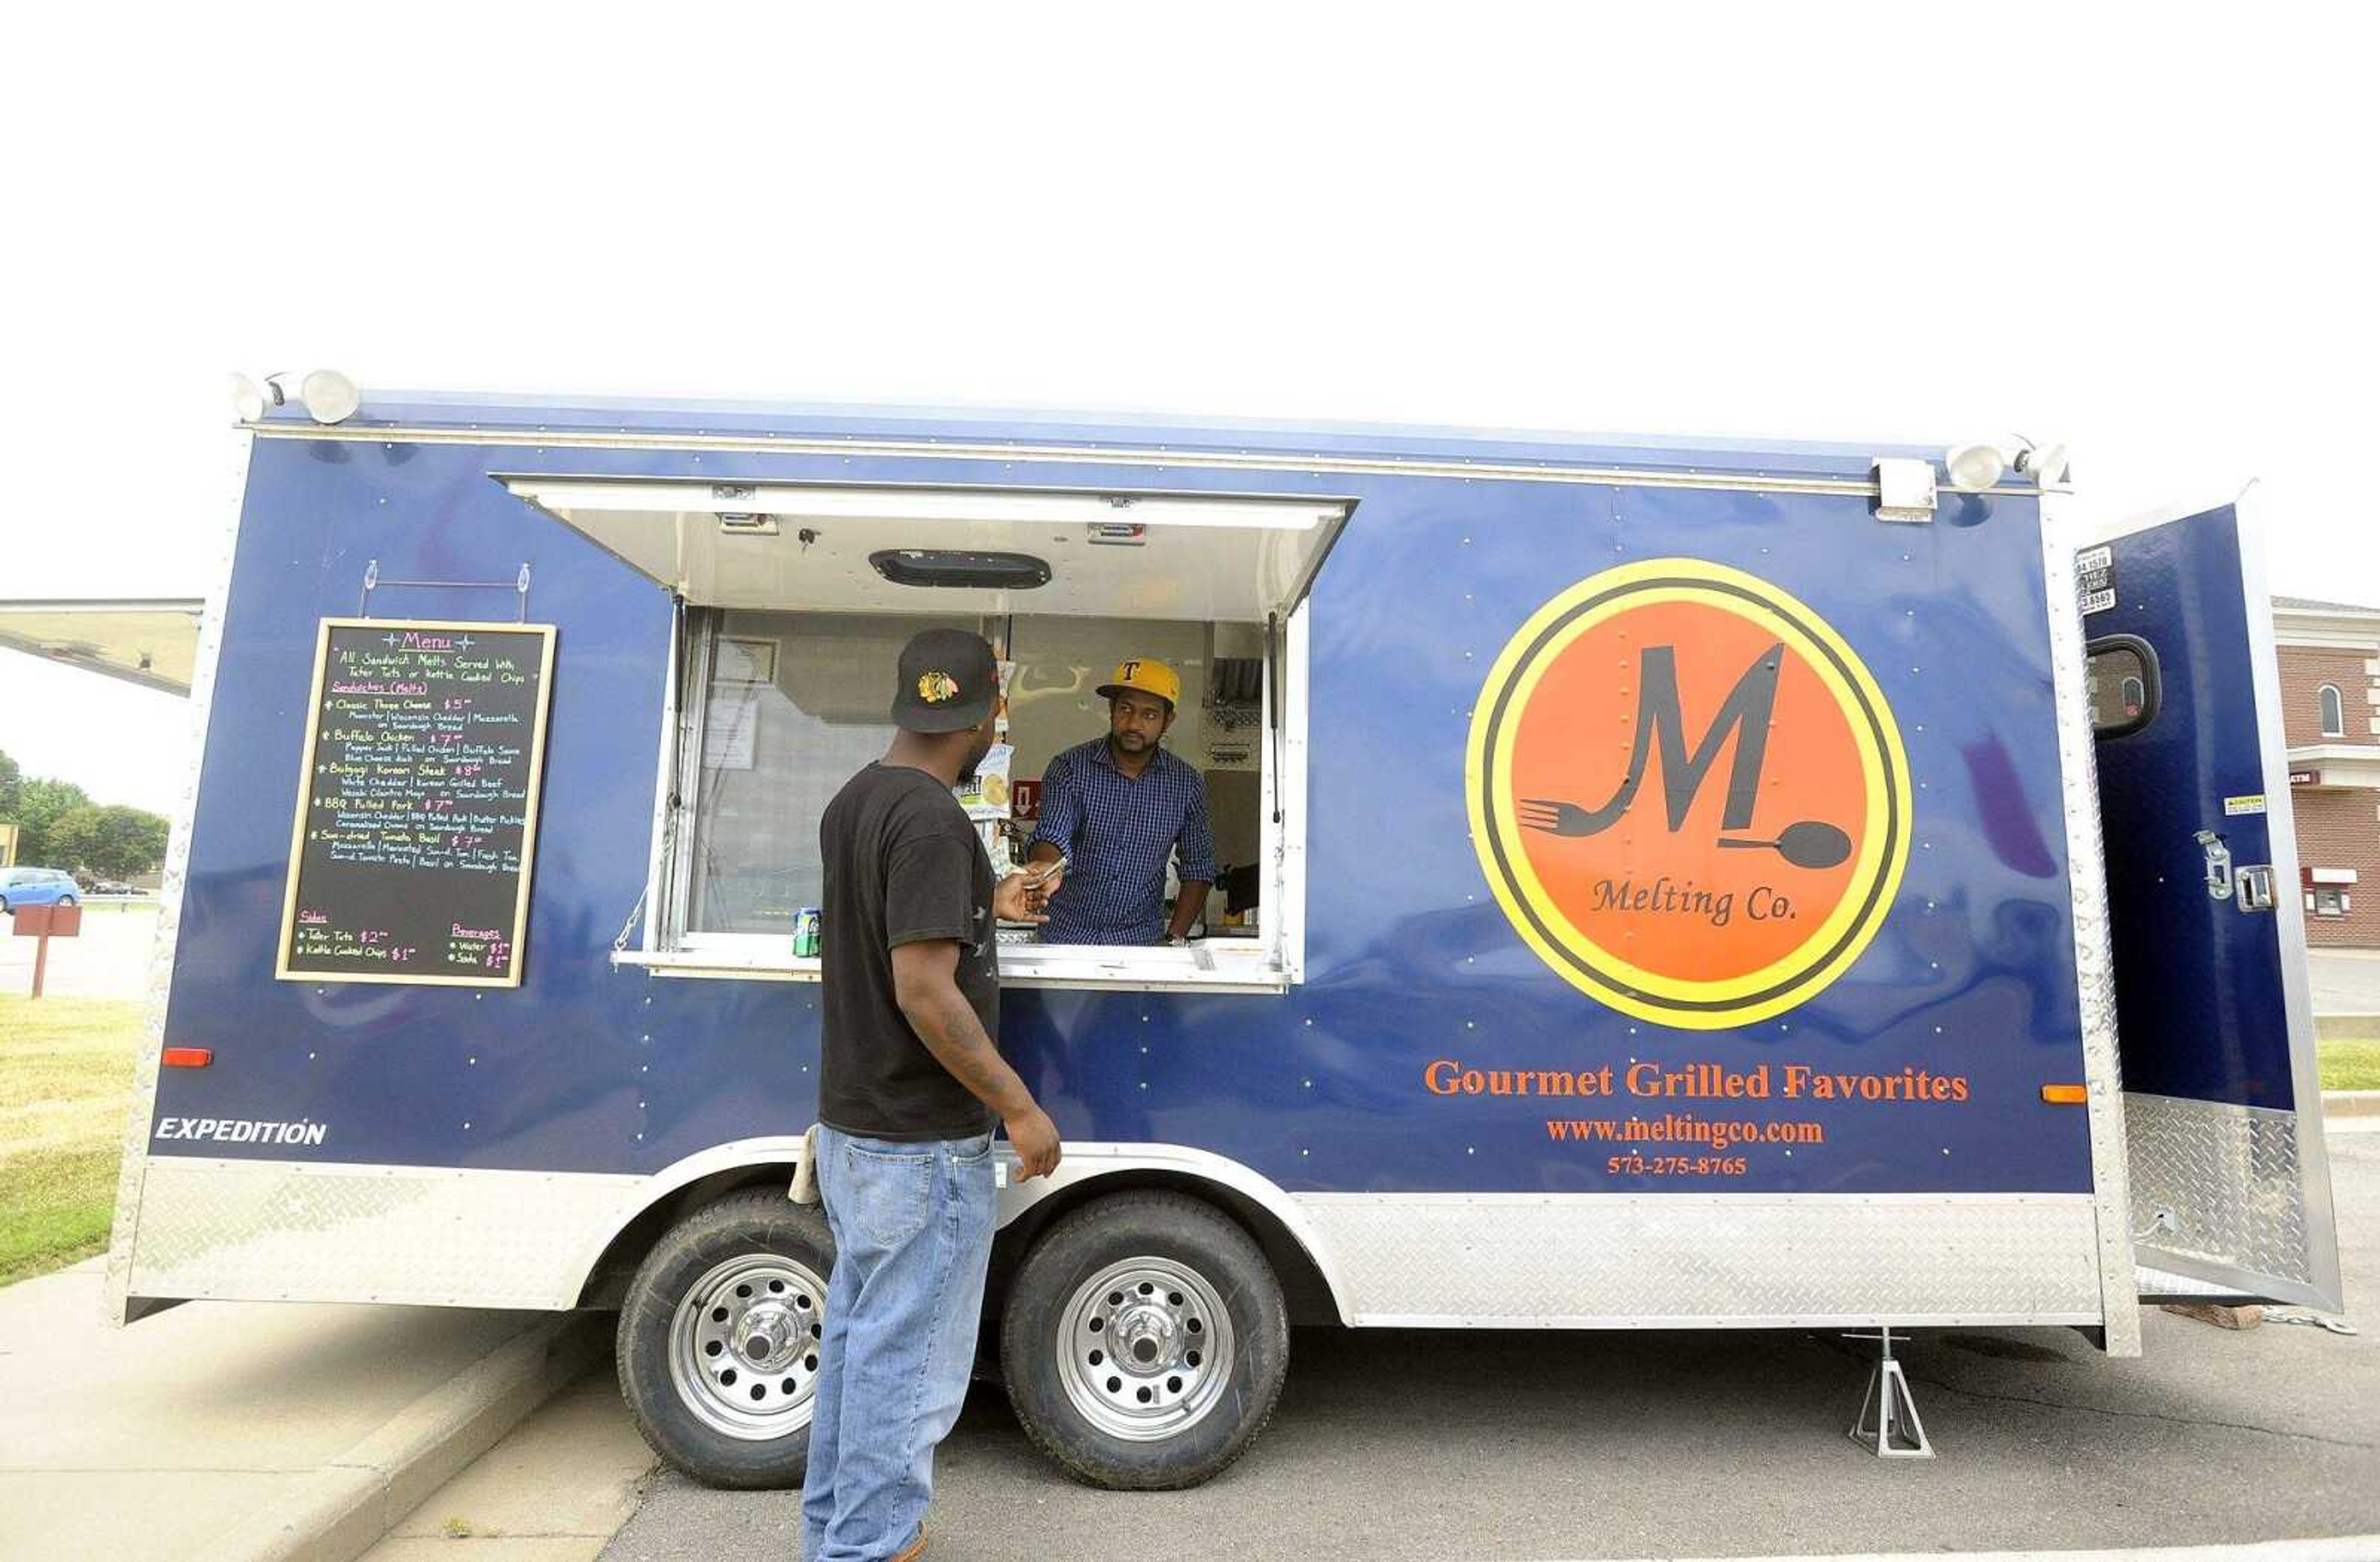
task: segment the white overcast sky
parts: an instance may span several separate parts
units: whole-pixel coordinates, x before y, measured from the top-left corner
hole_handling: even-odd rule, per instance
[[[2363,470],[2374,430],[2374,11],[2163,6],[2099,18],[2082,6],[1636,8],[1612,18],[1489,6],[1299,7],[789,8],[530,6],[30,8],[9,24],[1,392],[11,499],[0,522],[0,598],[203,592],[230,497],[229,372],[336,366],[370,386],[991,403],[1554,428],[1928,441],[2026,433],[2070,441],[2084,504],[2109,516],[2264,482],[2277,591],[2380,604],[2380,527]],[[0,749],[108,799],[169,806],[189,764],[186,703],[0,653]]]

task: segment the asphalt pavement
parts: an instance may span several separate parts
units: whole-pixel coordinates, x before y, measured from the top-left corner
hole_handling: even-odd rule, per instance
[[[144,995],[159,912],[152,897],[127,901],[105,899],[85,903],[79,936],[51,939],[44,978],[44,993],[50,996],[134,999]],[[0,917],[0,994],[29,995],[39,939],[15,936],[13,918]]]
[[[2201,1544],[2380,1532],[2380,1338],[2273,1323],[2238,1333],[2152,1310],[2141,1361],[2107,1360],[2072,1331],[1957,1330],[1919,1337],[1904,1354],[1937,1459],[1883,1462],[1844,1437],[1870,1364],[1866,1348],[1827,1335],[1757,1333],[1558,1334],[1299,1330],[1279,1413],[1245,1459],[1204,1488],[1175,1494],[1099,1493],[1068,1482],[1031,1449],[997,1387],[979,1385],[940,1457],[932,1523],[934,1562],[1029,1556],[1046,1562],[1135,1556],[1334,1558],[1707,1556]],[[794,1495],[713,1493],[665,1474],[601,1556],[605,1562],[729,1562],[795,1555]],[[2380,1131],[2341,1126],[2330,1135],[2350,1305],[2380,1288]]]
[[[2380,950],[2350,950],[2330,949],[2309,951],[2312,1000],[2317,1016],[2380,1016]]]

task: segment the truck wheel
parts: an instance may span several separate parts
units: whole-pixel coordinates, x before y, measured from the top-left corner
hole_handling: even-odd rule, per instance
[[[1034,1443],[1068,1472],[1087,1483],[1114,1489],[1174,1489],[1196,1485],[1222,1470],[1244,1452],[1268,1421],[1282,1387],[1290,1348],[1281,1287],[1257,1245],[1239,1225],[1208,1204],[1174,1193],[1138,1192],[1102,1198],[1062,1218],[1030,1251],[1009,1290],[1001,1335],[1003,1371],[1014,1409]]]
[[[619,1317],[615,1357],[622,1393],[646,1441],[667,1463],[706,1485],[739,1490],[798,1486],[804,1473],[829,1276],[833,1262],[832,1236],[819,1207],[795,1205],[772,1186],[732,1194],[697,1211],[670,1229],[638,1267]]]

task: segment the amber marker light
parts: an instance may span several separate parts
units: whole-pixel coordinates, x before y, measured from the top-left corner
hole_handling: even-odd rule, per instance
[[[2044,1084],[2039,1092],[2043,1102],[2050,1104],[2082,1104],[2087,1103],[2088,1092],[2086,1084]]]
[[[204,1068],[212,1065],[212,1049],[196,1047],[165,1047],[163,1052],[162,1058],[163,1066],[170,1068]]]

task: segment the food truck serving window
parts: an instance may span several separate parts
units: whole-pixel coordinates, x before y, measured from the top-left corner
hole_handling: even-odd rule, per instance
[[[1026,928],[1002,931],[1002,979],[1024,985],[1277,989],[1300,978],[1303,961],[1305,592],[1350,506],[1303,499],[806,487],[570,478],[509,478],[508,486],[673,590],[683,607],[640,947],[620,949],[618,961],[686,974],[814,979],[816,957],[795,951],[796,919],[822,900],[817,830],[826,802],[890,742],[893,671],[900,647],[920,628],[953,626],[985,635],[1007,665],[1011,787],[973,799],[983,835],[996,866],[1025,859],[1037,824],[1040,781],[1057,755],[1109,733],[1108,702],[1095,692],[1124,660],[1161,659],[1181,677],[1181,697],[1163,748],[1197,773],[1210,824],[1216,875],[1198,939],[1188,947],[1045,943]],[[1169,900],[1182,882],[1179,852],[1163,875]]]

